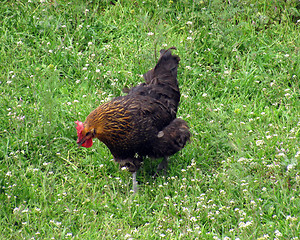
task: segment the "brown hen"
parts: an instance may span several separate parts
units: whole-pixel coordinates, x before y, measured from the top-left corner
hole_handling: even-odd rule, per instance
[[[120,167],[126,167],[129,171],[133,173],[133,191],[137,192],[136,172],[140,167],[144,157],[157,158],[163,158],[163,161],[159,164],[156,175],[163,169],[167,168],[167,158],[182,149],[190,138],[189,127],[185,121],[176,117],[178,107],[180,99],[180,93],[177,80],[177,70],[180,59],[177,55],[172,55],[171,49],[177,49],[173,47],[167,50],[162,49],[160,52],[160,57],[155,67],[151,70],[144,74],[145,83],[143,83],[126,91],[128,95],[115,98],[111,101],[99,106],[88,115],[84,123],[76,121],[77,126],[78,146],[91,147],[93,138],[97,138],[105,144],[110,150],[114,158],[120,165]]]

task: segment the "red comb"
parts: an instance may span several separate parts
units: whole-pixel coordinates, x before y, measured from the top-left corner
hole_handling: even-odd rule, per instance
[[[78,137],[80,136],[82,131],[84,128],[83,123],[77,120],[76,122],[75,120],[75,124],[77,124],[76,128]]]

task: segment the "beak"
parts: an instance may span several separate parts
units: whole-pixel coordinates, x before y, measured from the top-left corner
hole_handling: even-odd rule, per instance
[[[79,147],[83,146],[81,145],[85,143],[85,141],[86,141],[91,138],[92,138],[93,135],[90,133],[87,134],[87,135],[82,138],[78,143],[77,141],[78,147]]]
[[[81,145],[86,141],[82,139],[81,141],[77,143],[79,148],[80,146],[81,148]]]

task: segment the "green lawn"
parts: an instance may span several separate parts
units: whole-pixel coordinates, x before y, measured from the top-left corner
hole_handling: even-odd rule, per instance
[[[223,239],[299,239],[300,233],[300,46],[300,2],[296,0],[255,1],[251,0],[210,1],[194,0],[153,1],[149,0],[96,1],[26,0],[20,1],[4,1],[0,6],[0,239]],[[131,174],[118,168],[106,146],[97,140],[91,149],[78,148],[76,142],[77,137],[74,121],[83,121],[92,109],[116,96],[122,95],[122,88],[136,85],[143,81],[142,74],[154,66],[160,49],[176,46],[178,50],[173,52],[181,57],[178,75],[182,98],[178,115],[188,122],[192,133],[192,140],[181,152],[171,157],[167,175],[153,180],[151,177],[159,162],[147,159],[138,173],[139,191],[137,195],[132,194]]]

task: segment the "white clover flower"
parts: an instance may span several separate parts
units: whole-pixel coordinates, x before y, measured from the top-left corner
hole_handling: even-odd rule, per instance
[[[275,230],[275,232],[274,232],[277,238],[278,237],[283,236],[281,232],[279,230]]]
[[[281,152],[282,153],[278,153],[277,156],[280,157],[280,156],[285,157],[285,154]]]
[[[289,164],[287,167],[287,171],[289,171],[293,169],[295,165],[293,164]]]
[[[182,210],[184,211],[188,211],[190,210],[186,207],[182,207]]]
[[[245,228],[251,225],[252,225],[253,221],[249,221],[245,222],[240,222],[239,224],[239,228]]]
[[[256,142],[256,146],[259,146],[264,144],[264,141],[262,140],[257,140]]]
[[[35,208],[34,210],[37,212],[41,213],[41,209],[36,207]]]
[[[242,157],[238,159],[237,162],[248,162],[248,159],[243,157]]]

